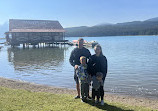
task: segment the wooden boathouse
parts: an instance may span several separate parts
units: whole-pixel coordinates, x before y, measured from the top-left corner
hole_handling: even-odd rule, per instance
[[[5,33],[6,37],[6,42],[7,40],[8,44],[14,47],[15,46],[20,46],[18,45],[23,44],[23,46],[28,45],[37,45],[41,43],[52,44],[55,42],[64,42],[65,36],[65,31],[61,25],[58,21],[46,20],[31,20],[13,19],[9,19],[9,31]]]

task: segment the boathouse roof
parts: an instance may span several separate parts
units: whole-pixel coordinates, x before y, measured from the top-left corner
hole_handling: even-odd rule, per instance
[[[65,31],[61,25],[58,21],[46,20],[31,20],[15,19],[9,19],[9,32],[65,32]]]

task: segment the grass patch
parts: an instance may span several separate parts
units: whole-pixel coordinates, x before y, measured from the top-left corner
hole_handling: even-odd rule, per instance
[[[81,103],[81,100],[79,99],[75,100],[72,95],[60,94],[56,94],[40,92],[32,92],[25,90],[12,89],[1,87],[0,88],[0,111],[100,111],[104,110],[109,111],[134,111],[132,110],[141,111],[151,111],[151,109],[143,108],[142,107],[126,106],[122,104],[116,103],[111,103],[107,101],[104,101],[107,103],[103,106],[98,106],[100,105],[94,106],[93,107],[91,101],[87,102],[89,103]]]

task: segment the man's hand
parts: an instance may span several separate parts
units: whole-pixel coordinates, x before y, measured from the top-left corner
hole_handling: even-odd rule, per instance
[[[78,67],[78,65],[75,65],[75,69],[79,68]]]

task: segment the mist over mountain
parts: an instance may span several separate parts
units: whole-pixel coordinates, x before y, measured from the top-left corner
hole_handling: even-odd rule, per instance
[[[158,17],[154,18],[152,18],[145,21],[158,21]]]
[[[110,25],[114,25],[111,23],[101,23],[94,26],[101,26]]]
[[[5,24],[0,25],[0,38],[5,38],[5,34],[3,34],[9,30],[9,23],[7,22],[3,23]]]
[[[91,27],[87,27],[85,26],[79,27],[65,28],[66,32],[65,35],[69,37],[80,37],[88,36],[92,37],[95,36],[118,36],[135,35],[158,35],[158,17],[156,18],[154,18],[143,21],[135,21],[122,23],[110,24],[106,24],[96,25]]]

